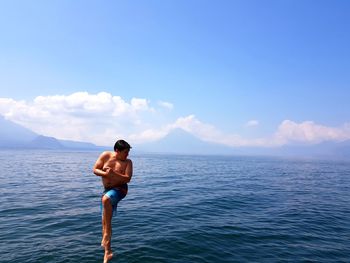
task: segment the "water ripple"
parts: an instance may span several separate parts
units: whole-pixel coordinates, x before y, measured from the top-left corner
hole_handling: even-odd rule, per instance
[[[350,204],[350,163],[344,162],[248,157],[202,156],[132,155],[134,162],[134,177],[127,197],[119,205],[117,217],[113,219],[113,247],[117,255],[112,262],[253,262],[348,262],[350,253]],[[56,263],[65,262],[102,262],[103,251],[99,246],[101,235],[100,195],[102,190],[100,179],[91,173],[91,168],[99,153],[95,152],[48,152],[32,151],[24,160],[22,152],[0,152],[0,185],[1,189],[0,196],[0,262]]]

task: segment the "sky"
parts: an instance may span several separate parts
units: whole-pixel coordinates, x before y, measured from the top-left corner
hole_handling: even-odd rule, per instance
[[[350,139],[350,15],[350,2],[345,0],[326,1],[322,0],[217,0],[146,0],[140,1],[38,0],[26,1],[0,1],[0,112],[5,118],[41,134],[58,138],[90,142],[100,145],[112,145],[117,138],[123,138],[134,144],[156,141],[163,138],[175,129],[181,129],[204,141],[235,147],[248,146],[274,147],[296,144],[313,144],[325,141],[342,141]]]

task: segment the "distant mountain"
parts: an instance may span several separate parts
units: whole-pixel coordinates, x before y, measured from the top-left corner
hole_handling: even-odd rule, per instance
[[[60,142],[60,141],[53,137],[49,137],[40,135],[26,145],[30,148],[49,149],[63,149],[64,147]]]
[[[296,157],[311,158],[321,158],[325,159],[329,158],[344,159],[350,159],[350,140],[346,141],[340,142],[335,142],[329,141],[316,144],[302,144],[286,145],[279,147],[238,147],[235,152],[242,155],[251,155],[274,156]]]
[[[350,159],[350,140],[342,142],[325,142],[313,145],[286,145],[286,146],[270,148],[266,147],[229,147],[218,144],[205,142],[190,134],[181,129],[175,129],[166,136],[158,141],[136,145],[134,148],[141,152],[162,153],[191,154],[210,154],[217,155],[215,154],[234,155],[251,155],[274,156],[304,157],[317,158],[341,158]]]
[[[80,142],[68,140],[59,140],[59,143],[65,148],[81,150],[101,149],[105,149],[107,147],[103,147],[97,146],[95,144],[86,142]]]
[[[271,148],[261,147],[230,147],[218,144],[203,141],[181,129],[175,129],[162,139],[154,142],[133,145],[135,152],[164,153],[183,154],[197,154],[228,155],[264,155],[281,156],[325,158],[335,158],[350,159],[350,140],[342,142],[324,142],[313,145],[288,145],[280,147]],[[104,150],[107,148],[98,146],[91,143],[71,141],[69,140],[60,140],[53,137],[43,136],[12,122],[5,119],[0,114],[0,149],[39,149],[62,150]]]
[[[3,147],[20,147],[35,139],[38,135],[30,130],[12,122],[7,120],[2,116],[0,114],[0,148]]]
[[[135,144],[135,149],[142,152],[161,153],[194,154],[232,154],[235,152],[234,148],[229,147],[218,144],[211,143],[202,141],[196,137],[189,133],[181,129],[175,129],[166,136],[158,141],[136,145]]]
[[[305,156],[314,157],[321,157],[328,158],[326,157],[346,158],[350,158],[350,140],[346,140],[348,141],[338,142],[328,141],[316,144],[310,145],[289,145],[281,147],[278,152],[283,155]]]
[[[0,149],[40,149],[63,150],[100,150],[105,148],[94,145],[91,143],[79,142],[67,140],[59,140],[53,137],[51,137],[40,135],[22,126],[5,119],[4,117],[0,115]]]
[[[350,140],[347,140],[347,141],[337,144],[336,148],[335,149],[335,150],[337,154],[338,155],[342,156],[346,158],[349,158],[350,160]]]

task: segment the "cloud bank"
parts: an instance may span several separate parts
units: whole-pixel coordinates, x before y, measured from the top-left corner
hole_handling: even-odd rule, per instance
[[[60,139],[68,139],[72,140],[93,142],[99,145],[105,145],[113,141],[118,137],[127,137],[128,134],[147,127],[145,113],[151,117],[155,111],[146,99],[138,98],[133,98],[128,102],[123,99],[119,96],[113,96],[109,93],[103,92],[96,94],[90,94],[86,92],[78,92],[70,95],[38,96],[32,102],[18,101],[8,98],[0,98],[0,112],[5,118],[24,126],[40,134],[48,136],[53,136]]]
[[[92,142],[98,145],[109,145],[117,138],[124,138],[134,143],[141,143],[159,140],[175,129],[182,129],[204,141],[217,143],[233,147],[250,146],[273,147],[296,143],[314,144],[324,141],[341,141],[350,139],[350,123],[346,123],[339,127],[329,127],[309,121],[298,123],[291,120],[283,120],[274,133],[267,137],[251,139],[247,139],[240,135],[224,133],[217,128],[198,119],[193,115],[178,118],[172,121],[164,123],[164,119],[168,121],[167,114],[175,107],[171,102],[159,101],[154,107],[149,100],[142,98],[132,98],[129,102],[118,96],[114,96],[109,93],[103,92],[92,94],[85,92],[77,92],[69,95],[39,96],[32,101],[19,101],[9,98],[0,98],[0,114],[12,121],[43,135],[64,139]],[[245,125],[249,127],[261,125],[258,120],[250,120]]]

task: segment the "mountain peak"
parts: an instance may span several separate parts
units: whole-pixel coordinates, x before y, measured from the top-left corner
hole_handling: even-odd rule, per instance
[[[103,148],[90,143],[79,142],[66,140],[59,140],[53,137],[51,137],[40,135],[22,126],[10,121],[5,119],[4,117],[0,115],[0,148],[9,149],[22,149],[20,148],[29,149],[50,149],[61,150],[65,149],[72,150],[95,150]]]
[[[12,145],[19,146],[24,144],[34,139],[34,138],[39,135],[26,128],[22,126],[10,121],[5,119],[1,114],[0,116],[0,147],[8,147]]]
[[[233,153],[233,148],[213,143],[207,142],[201,140],[195,136],[183,130],[183,129],[178,128],[173,130],[167,135],[163,138],[159,140],[154,142],[141,144],[136,147],[141,151],[149,152],[166,153],[172,153],[195,154],[228,154]]]
[[[39,135],[33,140],[28,145],[34,148],[47,149],[59,149],[63,148],[63,146],[57,139],[53,137],[49,137],[41,135]]]

